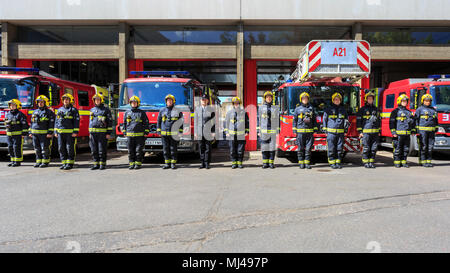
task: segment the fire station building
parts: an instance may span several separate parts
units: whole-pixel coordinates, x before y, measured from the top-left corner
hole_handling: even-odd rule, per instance
[[[274,82],[281,76],[285,78],[293,71],[302,48],[312,39],[364,39],[371,43],[372,66],[370,78],[363,79],[361,84],[363,88],[385,87],[389,82],[410,77],[426,77],[431,74],[450,74],[450,0],[280,0],[132,0],[23,0],[19,1],[0,1],[1,43],[1,65],[24,67],[35,67],[61,78],[86,83],[106,86],[110,83],[121,83],[134,70],[187,70],[203,82],[216,81],[221,97],[227,98],[237,95],[243,97],[245,105],[256,104],[264,91],[271,89]]]

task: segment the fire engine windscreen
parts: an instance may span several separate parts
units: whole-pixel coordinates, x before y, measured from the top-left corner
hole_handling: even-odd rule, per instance
[[[450,112],[450,86],[447,86],[441,85],[439,86],[433,86],[431,90],[432,93],[434,93],[435,102],[434,103],[436,107],[436,110],[440,112]]]
[[[299,95],[304,92],[308,92],[310,95],[310,103],[314,108],[317,114],[321,115],[327,107],[332,104],[331,97],[335,92],[339,92],[343,96],[343,100],[341,103],[346,109],[349,114],[356,114],[358,107],[358,101],[359,88],[352,86],[291,86],[283,89],[282,91],[281,98],[282,112],[286,114],[293,115],[295,108],[300,104]]]
[[[177,106],[186,106],[190,107],[192,104],[192,99],[191,90],[188,86],[183,86],[183,83],[175,82],[131,82],[123,84],[120,96],[120,108],[129,108],[129,98],[133,96],[138,96],[141,101],[141,107],[149,109],[156,108],[154,109],[159,109],[165,106],[165,99],[166,95],[171,94],[175,97]]]
[[[22,107],[28,107],[32,106],[35,87],[32,82],[24,80],[23,81],[12,79],[0,79],[0,107],[5,108],[3,107],[8,107],[8,102],[13,99],[18,99],[22,103]]]

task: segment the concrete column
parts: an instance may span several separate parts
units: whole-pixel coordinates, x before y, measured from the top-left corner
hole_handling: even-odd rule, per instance
[[[237,36],[236,53],[236,62],[237,66],[236,73],[237,78],[236,88],[237,92],[237,96],[243,99],[244,95],[244,41],[244,36],[243,23],[241,22],[238,26]]]
[[[1,48],[2,50],[1,65],[6,66],[14,66],[15,64],[9,53],[8,47],[9,43],[15,42],[17,37],[17,28],[13,25],[7,22],[1,22],[2,26],[1,30],[2,34]]]
[[[119,82],[122,83],[128,76],[128,56],[127,52],[129,36],[129,27],[126,23],[122,22],[120,23],[119,24],[119,34],[118,32],[119,38]]]
[[[360,22],[356,22],[352,27],[352,38],[355,40],[362,40],[362,24]]]

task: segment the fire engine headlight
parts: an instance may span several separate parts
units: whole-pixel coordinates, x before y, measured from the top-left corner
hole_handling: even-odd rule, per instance
[[[193,143],[192,141],[180,140],[179,145],[181,147],[190,147],[194,144]]]
[[[297,141],[295,140],[291,140],[293,141],[288,141],[287,144],[289,146],[293,146],[297,145]]]
[[[442,127],[438,127],[438,128],[437,132],[440,133],[445,133],[445,129]]]

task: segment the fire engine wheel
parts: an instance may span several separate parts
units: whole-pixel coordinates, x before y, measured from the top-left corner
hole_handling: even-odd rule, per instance
[[[418,142],[418,138],[414,135],[412,135],[410,139],[410,147],[409,151],[408,156],[412,156],[413,157],[418,156],[419,152],[418,151],[419,147]]]

